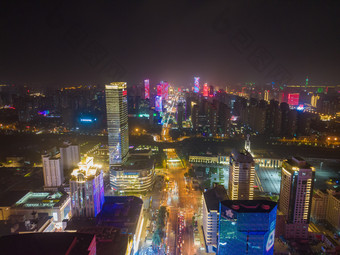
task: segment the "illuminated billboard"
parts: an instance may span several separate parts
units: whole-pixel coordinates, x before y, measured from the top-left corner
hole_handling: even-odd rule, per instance
[[[145,99],[149,99],[150,97],[150,83],[149,79],[145,79],[147,80],[144,80]]]

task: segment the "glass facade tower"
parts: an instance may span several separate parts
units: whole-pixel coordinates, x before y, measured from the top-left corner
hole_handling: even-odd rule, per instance
[[[128,155],[129,148],[128,125],[127,98],[127,86],[126,82],[114,82],[105,86],[106,97],[107,119],[108,135],[109,157],[109,161],[110,165],[119,165],[125,163]]]
[[[275,202],[264,200],[225,200],[220,203],[219,239],[217,254],[224,255],[257,254],[255,255],[269,254],[273,254],[274,250],[275,231],[276,221],[277,206]]]

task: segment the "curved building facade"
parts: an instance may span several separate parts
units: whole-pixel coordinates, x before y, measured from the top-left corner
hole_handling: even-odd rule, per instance
[[[155,181],[155,174],[154,163],[152,159],[137,159],[129,158],[125,165],[119,166],[113,166],[110,171],[110,184],[113,191],[121,193],[132,193],[145,192],[151,190]]]

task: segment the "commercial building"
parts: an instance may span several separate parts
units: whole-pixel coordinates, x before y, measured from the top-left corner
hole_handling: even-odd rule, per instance
[[[120,166],[115,166],[111,168],[110,173],[110,180],[111,188],[116,192],[120,194],[123,193],[136,193],[149,191],[153,186],[155,178],[154,160],[148,156],[136,156],[136,155],[129,158],[126,163]]]
[[[71,171],[76,167],[80,160],[80,156],[79,145],[70,143],[69,142],[65,142],[60,148],[60,156],[62,164],[63,170],[66,171]]]
[[[331,191],[329,189],[328,193],[329,192],[328,198],[327,209],[326,220],[331,224],[334,229],[335,230],[339,232],[340,230],[340,192],[335,193],[337,192]]]
[[[326,219],[327,208],[328,198],[328,193],[320,190],[316,190],[312,197],[311,215],[311,219],[316,222],[322,221]]]
[[[315,174],[315,169],[303,159],[299,157],[294,157],[283,162],[282,166],[281,177],[280,197],[279,204],[279,209],[284,216],[286,221],[285,228],[285,239],[308,239],[308,229],[310,218],[312,199],[313,189]]]
[[[219,210],[220,212],[219,233],[218,250],[217,254],[224,255],[257,254],[273,254],[274,250],[275,231],[276,221],[277,206],[275,202],[264,200],[226,200],[221,202]]]
[[[43,171],[44,179],[44,187],[49,188],[53,188],[58,187],[62,185],[64,181],[64,175],[62,162],[59,154],[55,155],[47,154],[42,156]]]
[[[22,197],[12,206],[10,210],[12,215],[23,215],[29,218],[32,216],[32,212],[39,214],[45,213],[49,216],[53,216],[53,220],[56,222],[61,222],[61,221],[70,217],[70,198],[66,192],[60,191],[55,192],[51,191],[45,191],[41,192],[28,192]]]
[[[125,162],[128,156],[129,145],[128,128],[128,122],[127,99],[127,86],[126,82],[114,82],[105,86],[106,97],[107,119],[108,136],[109,156],[109,161],[110,165],[117,165],[121,164]]]
[[[203,195],[203,205],[202,209],[203,217],[203,222],[202,220],[205,243],[208,252],[216,252],[217,250],[218,239],[219,217],[219,201],[223,201],[228,199],[227,192],[223,185],[218,185],[213,188],[206,191]]]
[[[97,215],[96,220],[98,226],[110,226],[115,227],[121,229],[121,233],[130,235],[132,240],[132,254],[136,254],[138,250],[139,244],[141,238],[142,228],[144,220],[143,215],[143,202],[140,198],[133,196],[110,196],[105,198],[105,202],[103,206],[102,211]]]
[[[189,158],[189,162],[195,164],[220,164],[225,165],[229,164],[229,157],[225,155],[190,155]]]
[[[104,190],[103,173],[100,165],[95,165],[93,161],[93,157],[85,157],[78,165],[78,169],[74,169],[72,173],[70,182],[71,202],[72,217],[95,217],[101,210],[102,206],[104,202]]]
[[[255,164],[253,158],[249,152],[245,150],[241,151],[233,150],[230,157],[229,178],[228,195],[231,200],[252,200],[254,197],[254,188],[255,168]]]

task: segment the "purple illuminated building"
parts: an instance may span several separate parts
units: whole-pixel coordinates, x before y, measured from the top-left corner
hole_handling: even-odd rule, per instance
[[[104,190],[103,173],[100,166],[93,163],[93,157],[86,157],[78,164],[78,168],[73,170],[71,177],[70,183],[71,199],[71,209],[73,217],[94,217],[101,211],[104,201]]]

